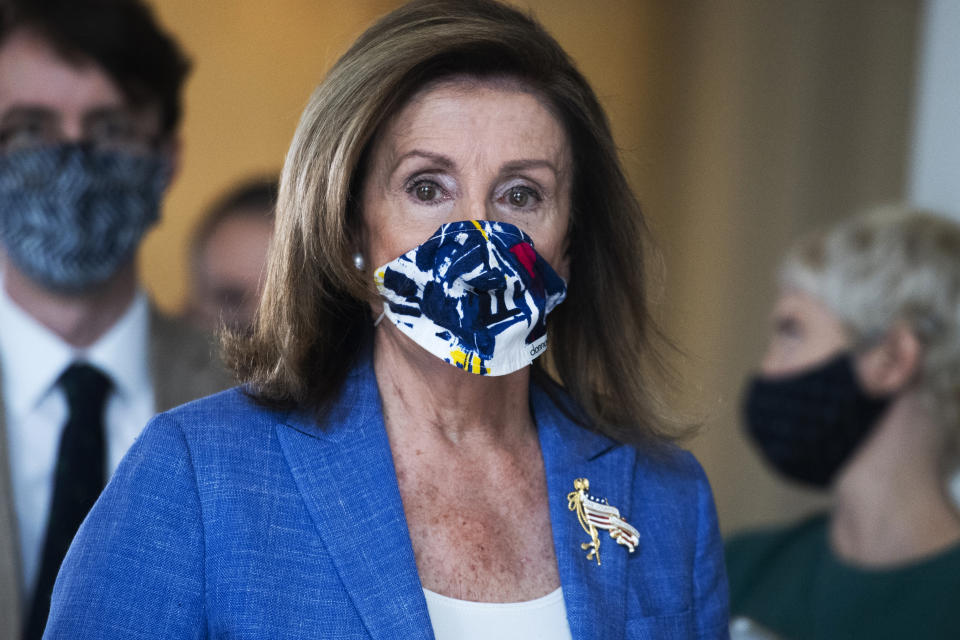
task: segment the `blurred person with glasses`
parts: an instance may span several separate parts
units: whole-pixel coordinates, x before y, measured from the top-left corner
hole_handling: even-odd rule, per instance
[[[158,220],[162,198],[177,168],[181,89],[190,66],[175,42],[157,24],[146,6],[133,0],[17,0],[0,6],[0,283],[0,638],[41,637],[54,578],[75,531],[118,462],[152,414],[225,387],[227,378],[210,359],[210,346],[202,335],[158,315],[137,283],[136,252],[146,231]]]

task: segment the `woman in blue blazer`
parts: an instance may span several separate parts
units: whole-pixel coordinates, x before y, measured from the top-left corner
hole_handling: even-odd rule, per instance
[[[638,204],[624,178],[605,116],[593,92],[556,42],[530,17],[491,0],[423,0],[408,4],[378,21],[342,57],[313,95],[296,132],[281,178],[276,234],[255,331],[226,340],[226,353],[244,386],[157,416],[127,456],[75,539],[57,581],[46,638],[719,638],[727,636],[727,587],[709,484],[695,460],[676,447],[657,393],[656,350],[644,296],[643,223]]]

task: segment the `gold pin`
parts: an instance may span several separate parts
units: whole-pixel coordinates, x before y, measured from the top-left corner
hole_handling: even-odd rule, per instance
[[[589,480],[585,478],[576,478],[574,482],[574,490],[568,494],[568,509],[576,512],[580,524],[584,530],[591,538],[590,542],[582,543],[581,548],[589,551],[586,556],[588,560],[595,558],[599,566],[601,562],[599,552],[600,541],[598,535],[598,529],[607,530],[612,538],[619,544],[627,547],[630,553],[634,552],[639,540],[639,532],[621,517],[618,509],[608,504],[606,499],[595,499],[589,495]]]

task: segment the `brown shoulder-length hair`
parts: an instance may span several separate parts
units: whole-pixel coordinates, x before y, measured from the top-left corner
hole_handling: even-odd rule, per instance
[[[644,262],[647,230],[637,201],[623,174],[607,118],[590,86],[558,43],[531,17],[501,3],[488,0],[416,0],[379,19],[341,57],[312,96],[299,123],[282,172],[277,210],[277,227],[268,264],[265,288],[252,334],[225,338],[228,362],[256,399],[269,406],[322,412],[337,395],[357,357],[370,343],[372,332],[369,303],[376,295],[370,275],[355,268],[351,255],[359,248],[361,218],[358,205],[366,155],[376,134],[419,88],[448,75],[513,77],[540,94],[565,127],[574,160],[571,217],[568,240],[570,272],[567,300],[551,314],[548,324],[550,350],[534,366],[533,375],[554,394],[562,386],[574,401],[581,423],[623,442],[663,442],[675,436],[659,393],[664,376],[654,345],[661,343],[647,310]]]

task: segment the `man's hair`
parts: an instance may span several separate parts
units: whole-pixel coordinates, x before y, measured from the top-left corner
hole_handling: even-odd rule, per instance
[[[248,215],[252,212],[263,215],[265,219],[273,220],[278,188],[278,176],[274,175],[247,179],[235,185],[216,199],[206,211],[194,232],[191,241],[191,251],[193,259],[197,258],[209,238],[220,224],[226,220],[239,215]]]
[[[191,64],[171,36],[160,27],[150,9],[139,0],[0,0],[0,47],[15,32],[25,29],[43,38],[67,61],[78,64],[93,62],[110,76],[134,109],[155,105],[160,109],[161,136],[167,136],[175,130],[181,118],[181,98],[182,88]]]
[[[323,411],[338,394],[351,366],[372,340],[369,303],[378,299],[371,275],[354,268],[352,257],[359,247],[362,230],[359,203],[366,157],[385,124],[420,90],[441,79],[462,76],[516,81],[544,102],[564,128],[574,160],[568,247],[570,274],[567,300],[548,317],[550,351],[533,365],[533,374],[549,393],[560,383],[583,411],[581,422],[622,442],[664,442],[676,435],[661,395],[663,369],[655,348],[659,338],[647,307],[645,258],[647,231],[639,205],[623,173],[607,118],[594,92],[564,50],[533,18],[505,4],[488,0],[415,0],[380,19],[351,46],[315,91],[302,116],[282,172],[277,210],[277,225],[254,335],[226,342],[226,352],[233,367],[263,404]]]

